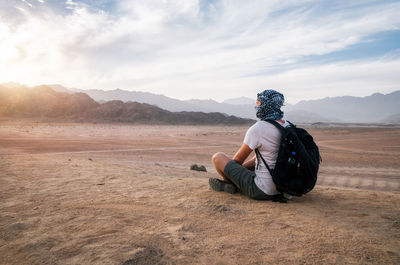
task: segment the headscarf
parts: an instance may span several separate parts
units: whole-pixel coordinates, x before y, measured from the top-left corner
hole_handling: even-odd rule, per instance
[[[280,108],[283,106],[284,102],[284,96],[280,93],[274,90],[265,90],[262,92],[257,94],[257,100],[261,102],[260,106],[257,106],[256,109],[257,111],[256,116],[261,120],[273,119],[274,120],[281,119],[283,116],[283,112]]]

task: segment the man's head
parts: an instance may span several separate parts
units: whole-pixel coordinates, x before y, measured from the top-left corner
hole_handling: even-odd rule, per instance
[[[265,90],[262,92],[257,94],[257,108],[256,106],[257,113],[257,117],[261,120],[274,119],[274,120],[283,118],[283,113],[280,108],[283,106],[284,102],[284,96],[280,93],[274,90]]]

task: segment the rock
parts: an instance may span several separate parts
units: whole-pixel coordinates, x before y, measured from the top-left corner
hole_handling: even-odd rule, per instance
[[[190,170],[200,171],[207,172],[207,171],[204,165],[202,165],[198,166],[197,164],[193,164],[192,166],[191,164]]]

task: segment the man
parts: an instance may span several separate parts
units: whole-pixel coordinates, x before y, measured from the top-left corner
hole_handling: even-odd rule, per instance
[[[232,194],[237,192],[238,190],[242,193],[253,199],[260,200],[270,200],[276,195],[281,194],[276,189],[275,185],[269,172],[265,165],[258,160],[256,156],[247,161],[248,156],[257,148],[261,154],[271,168],[275,166],[278,153],[281,135],[280,131],[273,125],[265,121],[271,119],[275,120],[285,127],[289,125],[288,121],[283,120],[283,113],[281,109],[284,103],[284,96],[280,93],[274,90],[265,90],[257,95],[256,108],[258,121],[248,129],[242,145],[231,160],[226,154],[219,152],[212,156],[212,161],[218,173],[224,179],[212,178],[209,179],[209,184],[212,189],[218,191],[224,191]]]

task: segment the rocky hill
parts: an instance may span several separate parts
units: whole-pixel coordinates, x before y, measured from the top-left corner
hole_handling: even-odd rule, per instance
[[[171,112],[149,104],[134,102],[124,102],[117,99],[100,104],[84,93],[70,93],[54,91],[50,86],[43,85],[31,88],[22,86],[14,87],[0,86],[0,117],[5,118],[28,118],[46,120],[69,121],[102,122],[123,122],[147,124],[192,124],[213,125],[220,124],[231,125],[250,124],[254,122],[253,120],[240,118],[219,113],[185,112]]]
[[[69,94],[69,93],[56,92],[49,87],[44,85],[32,88],[24,87],[8,87],[0,86],[0,117],[39,118],[58,118],[75,119],[80,117],[80,114],[90,111],[98,107],[98,103],[84,93]]]

